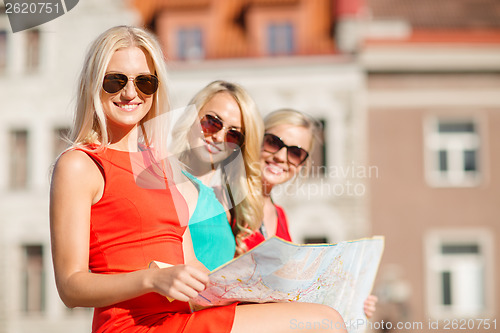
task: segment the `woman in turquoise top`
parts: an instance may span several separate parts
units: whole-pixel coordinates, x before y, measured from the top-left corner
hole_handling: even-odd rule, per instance
[[[192,182],[196,187],[198,191],[198,197],[196,207],[189,220],[189,227],[194,250],[198,260],[199,260],[211,271],[223,264],[233,259],[235,251],[235,240],[228,222],[225,209],[216,197],[213,189],[205,185],[198,179],[187,172],[183,172]]]
[[[177,155],[191,176],[192,183],[196,178],[199,196],[195,210],[189,220],[189,229],[197,259],[211,270],[231,260],[235,254],[235,234],[256,229],[262,220],[263,204],[261,193],[260,160],[260,150],[263,134],[263,121],[254,102],[245,90],[237,84],[224,81],[214,81],[198,92],[189,103],[192,107],[183,112],[181,119],[175,124],[172,133],[173,140],[170,150]],[[233,234],[229,221],[236,221]]]

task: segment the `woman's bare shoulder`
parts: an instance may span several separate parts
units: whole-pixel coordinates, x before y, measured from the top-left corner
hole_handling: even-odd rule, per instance
[[[58,184],[77,185],[98,186],[100,181],[102,180],[102,175],[97,165],[87,153],[79,150],[69,150],[61,155],[56,162],[53,172],[52,181]]]
[[[88,172],[93,170],[97,168],[95,163],[88,154],[83,151],[79,150],[69,150],[61,155],[56,162],[54,172],[62,171],[79,173],[82,172]]]

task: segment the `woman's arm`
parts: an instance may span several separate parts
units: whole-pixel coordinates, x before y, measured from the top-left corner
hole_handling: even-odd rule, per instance
[[[90,214],[91,205],[97,202],[101,198],[104,185],[104,180],[96,164],[84,153],[80,151],[70,151],[61,156],[55,167],[51,186],[50,201],[50,216],[52,251],[56,282],[57,287],[61,298],[68,307],[83,306],[88,307],[99,307],[106,306],[151,292],[155,292],[184,301],[196,296],[199,291],[203,290],[208,279],[204,273],[195,268],[184,265],[179,265],[163,269],[146,269],[129,273],[108,275],[89,273],[89,260]]]
[[[197,259],[197,258],[195,254],[191,237],[189,229],[189,225],[185,231],[183,235],[183,244],[184,260],[185,264],[195,267],[203,272],[207,274],[211,272]]]
[[[189,212],[189,219],[193,216],[194,212],[196,209],[199,193],[198,189],[188,176],[184,175],[180,182],[176,185],[178,190],[181,194],[185,200],[188,206]],[[195,267],[208,274],[210,272],[197,258],[194,251],[192,240],[189,228],[189,222],[188,220],[188,224],[183,235],[183,242],[182,242],[184,258],[184,263]]]

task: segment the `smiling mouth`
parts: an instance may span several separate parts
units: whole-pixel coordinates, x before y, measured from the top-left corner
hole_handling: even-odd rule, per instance
[[[139,105],[138,103],[130,104],[122,104],[114,102],[115,105],[121,109],[125,110],[126,111],[132,111],[136,109]]]
[[[223,150],[216,145],[207,141],[208,140],[204,140],[206,147],[209,152],[214,154],[222,151]]]
[[[271,163],[267,163],[267,165],[266,169],[273,174],[278,175],[280,175],[284,173],[285,171],[284,169],[275,164]]]

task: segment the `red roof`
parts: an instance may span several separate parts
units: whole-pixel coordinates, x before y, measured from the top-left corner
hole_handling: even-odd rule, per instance
[[[153,18],[155,14],[163,9],[167,8],[171,10],[174,9],[190,9],[204,7],[209,6],[211,2],[210,0],[132,0],[132,6],[138,10],[142,18],[144,23],[149,23]]]
[[[375,20],[380,19],[402,19],[410,23],[413,28],[422,29],[500,29],[500,0],[366,0],[366,3],[372,16]]]
[[[458,44],[462,43],[495,44],[500,44],[500,0],[366,0],[372,21],[399,20],[406,22],[410,25],[411,29],[409,36],[398,39],[389,39],[377,38],[365,40],[365,44],[390,44],[413,43],[445,43]]]
[[[336,6],[336,14],[338,17],[353,16],[357,16],[361,11],[365,4],[365,0],[337,0],[336,2],[335,0]]]

